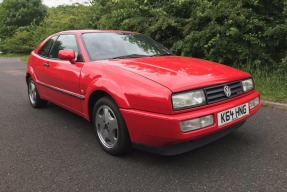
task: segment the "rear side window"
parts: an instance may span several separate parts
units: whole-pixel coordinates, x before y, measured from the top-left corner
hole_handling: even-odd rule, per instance
[[[51,48],[56,40],[58,36],[55,36],[53,37],[46,42],[39,51],[38,54],[41,56],[45,57],[49,57],[49,55]]]
[[[61,50],[67,49],[71,49],[75,51],[76,55],[76,59],[79,52],[77,42],[75,37],[76,36],[68,34],[70,35],[60,35],[56,42],[54,44],[50,54],[50,58],[58,58],[58,52]]]

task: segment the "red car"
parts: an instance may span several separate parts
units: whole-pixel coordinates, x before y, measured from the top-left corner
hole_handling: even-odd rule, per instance
[[[92,123],[95,130],[97,139],[104,150],[113,155],[125,154],[133,147],[164,155],[172,155],[182,153],[196,148],[220,138],[241,126],[245,120],[257,112],[261,106],[259,92],[255,90],[252,78],[249,74],[227,66],[204,60],[173,55],[170,51],[145,35],[133,32],[121,31],[79,30],[56,33],[45,40],[31,53],[28,63],[26,78],[29,100],[32,106],[36,108],[44,107],[50,101],[81,116]]]

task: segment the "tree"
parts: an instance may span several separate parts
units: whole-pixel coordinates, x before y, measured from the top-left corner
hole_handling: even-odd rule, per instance
[[[140,0],[93,0],[92,5],[93,15],[92,19],[94,22],[93,27],[100,29],[117,29],[137,31],[148,35],[172,49],[176,54],[181,55],[203,58],[235,66],[244,65],[249,65],[255,68],[263,68],[269,72],[273,72],[281,66],[286,66],[287,42],[287,4],[286,0],[160,0],[156,1]]]
[[[72,5],[59,6],[57,7],[49,8],[47,15],[41,23],[40,25],[33,23],[33,26],[31,26],[33,29],[34,37],[37,43],[41,42],[43,40],[50,35],[54,33],[66,30],[87,29],[89,28],[91,20],[90,21],[89,15],[91,11],[89,6],[85,6],[80,4],[74,4]]]
[[[37,45],[47,37],[57,32],[66,30],[81,29],[87,29],[89,25],[89,21],[90,21],[88,16],[90,12],[90,7],[78,4],[67,6],[60,6],[48,9],[48,13],[42,22],[38,25],[35,20],[28,26],[20,27],[15,30],[14,34],[6,38],[1,42],[0,46],[0,50],[4,53],[24,53],[26,54],[33,50]]]
[[[193,56],[215,61],[235,66],[248,65],[253,68],[259,68],[264,71],[273,72],[279,67],[279,64],[286,55],[287,51],[287,25],[286,21],[287,16],[286,11],[287,3],[283,0],[200,0],[196,5],[191,13],[191,16],[183,29],[183,39],[175,43],[173,48],[178,54]]]
[[[0,44],[0,48],[2,52],[6,54],[7,53],[27,54],[28,54],[32,51],[35,46],[35,45],[31,39],[31,33],[28,31],[19,29],[19,30],[16,31],[14,35],[6,39]]]
[[[47,7],[43,5],[41,0],[5,0],[1,3],[0,8],[0,37],[1,39],[5,39],[7,37],[13,36],[16,30],[20,27],[29,26],[33,21],[35,24],[39,24],[42,21],[45,16],[47,11]]]
[[[174,42],[175,42],[182,38],[182,28],[186,17],[190,16],[191,5],[193,1],[169,0],[162,0],[154,2],[145,0],[95,0],[92,2],[93,18],[94,23],[93,27],[99,29],[115,29],[128,30],[140,32],[150,36],[161,43],[165,46],[171,48]]]

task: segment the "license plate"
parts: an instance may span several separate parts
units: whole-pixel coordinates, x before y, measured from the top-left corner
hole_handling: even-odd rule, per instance
[[[218,124],[218,126],[221,126],[228,123],[245,116],[249,114],[249,108],[248,103],[245,103],[245,104],[229,109],[224,111],[217,114]]]

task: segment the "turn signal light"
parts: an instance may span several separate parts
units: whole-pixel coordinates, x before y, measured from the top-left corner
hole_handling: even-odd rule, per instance
[[[250,101],[249,106],[250,104],[250,109],[252,109],[258,105],[259,103],[259,97],[256,97],[256,98]]]

